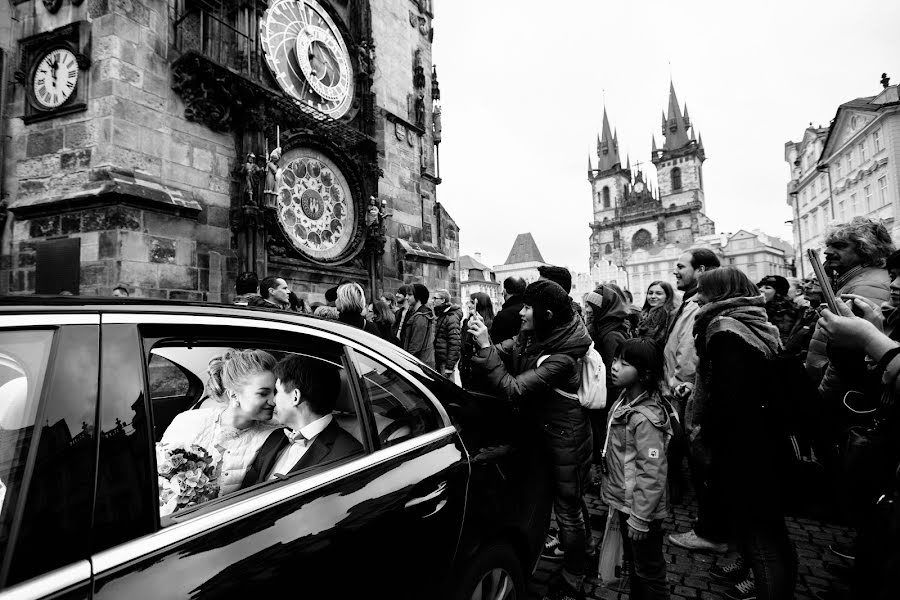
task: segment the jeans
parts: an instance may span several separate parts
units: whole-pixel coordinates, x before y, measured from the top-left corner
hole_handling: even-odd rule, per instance
[[[584,504],[581,496],[575,497],[563,496],[558,493],[554,500],[554,510],[559,531],[560,544],[564,552],[563,567],[562,574],[568,584],[575,589],[581,590],[584,581],[587,559],[586,547],[587,537],[583,510]]]
[[[669,587],[666,576],[666,564],[662,549],[663,539],[661,520],[652,521],[650,525],[650,531],[646,538],[640,541],[629,540],[627,522],[629,515],[623,512],[619,512],[619,516],[623,541],[623,559],[631,564],[630,579],[630,600],[642,600],[669,599]]]
[[[793,599],[797,573],[797,557],[795,548],[790,540],[783,516],[774,514],[756,516],[745,514],[734,514],[732,525],[739,551],[746,564],[751,567],[754,575],[757,600],[788,600]]]

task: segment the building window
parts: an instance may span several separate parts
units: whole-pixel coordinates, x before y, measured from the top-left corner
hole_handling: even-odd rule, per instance
[[[672,171],[671,176],[672,190],[679,190],[682,188],[682,184],[681,169],[678,167],[674,167]]]
[[[807,203],[807,190],[805,189],[803,190],[802,190],[800,195],[801,199],[801,206],[805,206]]]
[[[841,162],[842,161],[838,160],[835,163],[835,178],[839,180],[841,178],[842,174],[841,166]]]
[[[605,249],[605,254],[611,254],[612,252],[612,248],[610,244],[606,244]]]
[[[880,136],[880,129],[878,129],[873,132],[873,137],[874,151],[876,154],[881,151],[882,148]]]
[[[820,176],[818,180],[819,182],[819,191],[823,193],[826,189],[826,177],[824,176]]]
[[[682,222],[680,219],[676,219],[675,225],[676,229],[681,229],[682,227]]]
[[[808,239],[810,237],[809,234],[809,220],[807,216],[802,217],[802,229],[804,237]]]
[[[610,209],[610,191],[608,186],[604,186],[602,193],[602,200],[604,209]]]
[[[887,185],[886,176],[879,178],[878,182],[879,186],[879,198],[881,206],[885,206],[888,202],[887,195]]]
[[[852,148],[848,151],[847,158],[847,164],[848,174],[851,172],[854,167],[853,159],[853,155]]]
[[[838,205],[838,215],[841,220],[845,220],[845,205],[844,201],[840,201]]]
[[[864,139],[858,144],[860,155],[860,161],[862,165],[867,160],[866,149],[866,138],[862,138]]]
[[[850,216],[857,216],[857,211],[856,194],[850,194],[850,204],[849,202]]]
[[[637,249],[646,248],[652,244],[652,237],[649,231],[645,229],[641,229],[635,233],[632,239],[632,248]]]
[[[872,204],[872,199],[871,186],[868,185],[864,187],[865,204],[865,208],[866,212],[870,212],[874,207]]]

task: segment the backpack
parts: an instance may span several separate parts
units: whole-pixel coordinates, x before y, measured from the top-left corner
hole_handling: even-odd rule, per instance
[[[589,409],[605,409],[607,399],[606,370],[600,354],[596,351],[592,342],[586,354],[579,360],[582,374],[580,386],[576,393],[569,393],[554,387],[554,391],[565,397],[578,400],[582,407]],[[543,355],[538,358],[536,366],[540,366],[549,355]]]

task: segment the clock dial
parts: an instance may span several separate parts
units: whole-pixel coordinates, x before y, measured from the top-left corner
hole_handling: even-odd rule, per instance
[[[59,107],[71,97],[78,83],[79,69],[75,55],[70,50],[63,48],[56,48],[46,53],[38,63],[33,75],[33,90],[34,98],[41,107],[49,109]]]
[[[266,60],[280,87],[289,95],[335,118],[341,117],[349,110],[352,99],[353,79],[350,57],[345,43],[333,21],[323,7],[314,0],[277,0],[266,12],[260,22],[260,37]]]
[[[286,155],[287,162],[282,170],[281,177],[277,184],[276,212],[282,228],[295,247],[304,254],[316,260],[330,260],[338,258],[347,248],[355,231],[356,213],[347,181],[334,163],[320,153],[310,150],[300,150]]]

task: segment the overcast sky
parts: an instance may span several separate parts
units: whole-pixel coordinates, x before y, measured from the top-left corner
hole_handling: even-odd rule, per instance
[[[618,130],[621,156],[649,166],[651,135],[661,138],[661,112],[667,107],[670,73],[682,108],[686,101],[692,121],[703,138],[707,159],[704,165],[706,211],[720,232],[757,228],[790,240],[790,210],[784,201],[788,170],[783,158],[785,141],[799,140],[809,123],[827,125],[841,102],[878,93],[883,70],[900,83],[900,2],[893,0],[764,0],[751,3],[728,1],[646,1],[568,0],[564,2],[538,2],[534,0],[435,0],[434,58],[442,92],[443,121],[438,198],[460,226],[461,255],[481,252],[486,265],[503,264],[517,233],[531,231],[546,261],[586,272],[592,207],[587,172],[588,152],[596,166],[596,136],[600,132],[604,99],[612,127]]]

